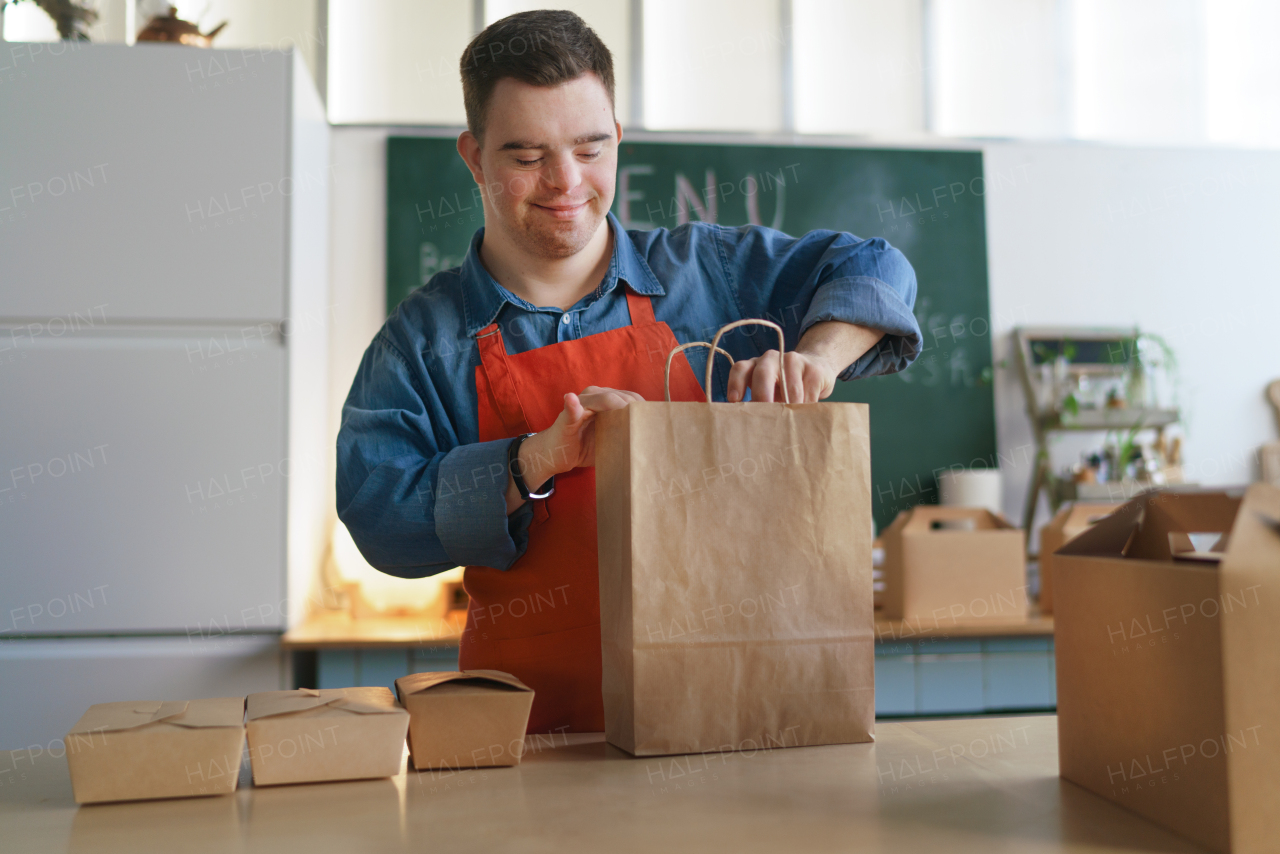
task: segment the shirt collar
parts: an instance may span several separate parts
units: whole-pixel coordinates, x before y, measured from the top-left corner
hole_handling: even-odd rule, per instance
[[[464,314],[467,337],[473,337],[481,330],[494,322],[505,304],[509,303],[526,311],[538,311],[537,307],[516,295],[495,281],[478,258],[484,232],[483,226],[473,236],[468,252],[461,266]],[[636,293],[651,296],[663,296],[666,292],[615,216],[610,212],[606,215],[614,236],[613,252],[609,268],[596,293],[597,297],[612,291],[620,279]]]

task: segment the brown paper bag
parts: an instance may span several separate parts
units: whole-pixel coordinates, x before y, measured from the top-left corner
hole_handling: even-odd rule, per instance
[[[868,406],[861,404],[711,403],[707,402],[639,402],[596,416],[596,471],[604,700],[607,741],[637,756],[871,741],[874,721],[873,630]],[[711,359],[705,387],[711,388]]]
[[[1060,549],[1055,556],[1055,631],[1060,775],[1214,851],[1275,851],[1280,834],[1280,686],[1276,666],[1280,642],[1280,489],[1256,483],[1244,493],[1155,491],[1138,496]]]

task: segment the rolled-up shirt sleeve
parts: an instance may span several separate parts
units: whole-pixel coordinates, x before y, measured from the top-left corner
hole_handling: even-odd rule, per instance
[[[502,439],[456,447],[442,458],[437,481],[435,512],[436,529],[447,553],[460,565],[478,565],[507,570],[526,550],[528,529],[532,516],[532,505],[527,502],[508,517],[506,510],[507,456],[512,439]]]
[[[843,381],[902,371],[921,353],[922,337],[913,309],[917,288],[915,272],[904,255],[881,238],[863,240],[844,232],[813,231],[797,238],[763,227],[722,229],[722,262],[745,316],[771,318],[784,327],[788,348],[793,348],[812,325],[822,321],[841,321],[882,331],[885,337],[838,375]]]
[[[446,422],[435,390],[427,387],[424,373],[412,371],[410,360],[381,332],[366,351],[344,406],[337,446],[337,512],[367,561],[382,572],[405,578],[425,577],[461,565],[484,565],[506,570],[524,553],[532,510],[527,504],[508,517],[505,502],[507,449],[510,439],[461,445]]]

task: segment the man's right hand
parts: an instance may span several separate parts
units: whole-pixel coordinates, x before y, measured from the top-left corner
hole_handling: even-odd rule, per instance
[[[623,408],[631,402],[644,400],[638,393],[588,385],[580,394],[567,393],[564,397],[564,408],[550,427],[526,440],[520,447],[518,458],[521,472],[526,484],[531,491],[538,492],[543,484],[554,475],[582,466],[594,466],[594,415],[599,412]],[[508,515],[524,503],[510,475],[505,498]]]

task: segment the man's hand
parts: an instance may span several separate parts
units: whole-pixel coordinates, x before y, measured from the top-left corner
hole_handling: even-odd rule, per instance
[[[751,389],[752,401],[761,402],[783,401],[779,364],[779,354],[776,349],[768,351],[761,357],[735,362],[730,371],[727,387],[727,401],[732,402],[742,401],[747,388]],[[785,353],[783,360],[787,386],[787,398],[792,403],[811,403],[828,397],[833,391],[838,371],[821,359],[794,351]]]
[[[535,493],[553,475],[566,472],[580,466],[594,466],[594,415],[599,412],[623,408],[631,402],[644,400],[638,393],[588,385],[580,394],[569,393],[564,396],[564,408],[549,428],[531,437],[521,445],[518,456],[520,470],[528,488]],[[524,503],[512,478],[509,474],[506,496],[507,512],[512,512]]]
[[[884,336],[881,331],[838,321],[824,321],[813,324],[805,333],[795,351],[787,352],[781,361],[787,384],[787,397],[791,403],[813,403],[826,398],[832,393],[839,373],[865,353]],[[761,357],[739,361],[731,368],[727,385],[727,401],[732,402],[742,401],[747,388],[751,388],[752,402],[781,402],[783,398],[780,377],[780,361],[778,350],[769,350]]]

